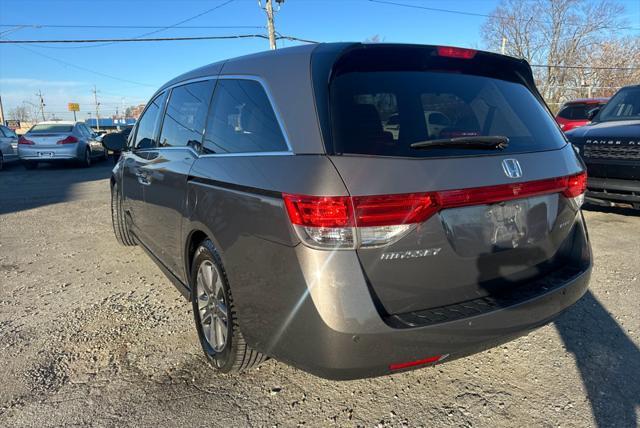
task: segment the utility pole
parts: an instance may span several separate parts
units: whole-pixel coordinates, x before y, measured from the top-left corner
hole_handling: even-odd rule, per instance
[[[99,107],[100,103],[98,102],[97,93],[98,92],[95,85],[94,86],[93,93],[96,112],[96,130],[99,131],[100,131],[99,124],[99,117],[100,119],[99,112]]]
[[[1,96],[0,97],[0,124],[3,125],[5,124],[5,120],[3,108]]]
[[[276,36],[274,19],[274,15],[273,4],[274,0],[265,0],[265,7],[263,8],[262,5],[261,0],[258,1],[259,6],[265,10],[267,17],[267,27],[269,38],[269,45],[271,50],[276,50]],[[278,8],[279,10],[280,4],[284,3],[284,0],[275,0],[278,4]]]
[[[44,110],[45,105],[42,93],[41,94],[41,90],[39,90],[39,92],[35,95],[39,97],[39,106],[43,122],[44,121],[46,120]]]
[[[505,55],[506,49],[507,38],[503,36],[502,38],[501,49],[501,54],[504,55]]]

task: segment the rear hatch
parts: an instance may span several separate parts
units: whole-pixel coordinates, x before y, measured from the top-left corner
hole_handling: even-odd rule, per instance
[[[524,61],[493,54],[453,48],[387,45],[361,45],[344,53],[333,67],[328,96],[330,129],[324,129],[326,147],[353,200],[357,254],[372,291],[383,312],[394,314],[446,306],[495,294],[544,275],[564,263],[585,183],[580,161],[565,140],[535,88],[529,66]],[[467,142],[479,137],[507,137],[508,147],[465,146],[453,139],[463,137]],[[431,147],[414,147],[424,141],[440,141]]]

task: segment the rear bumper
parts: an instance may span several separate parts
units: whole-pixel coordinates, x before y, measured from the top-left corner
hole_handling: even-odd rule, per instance
[[[533,293],[520,293],[518,299],[500,302],[487,310],[472,308],[470,313],[427,322],[403,325],[383,317],[371,293],[355,252],[314,250],[301,245],[284,250],[281,245],[263,240],[252,241],[261,250],[251,258],[255,271],[247,272],[246,263],[228,263],[228,274],[232,287],[244,281],[251,286],[233,288],[242,333],[252,347],[270,356],[323,378],[345,380],[384,375],[394,373],[388,366],[447,355],[438,362],[445,362],[481,351],[516,338],[551,321],[583,296],[587,289],[591,271],[591,253],[585,229],[581,219],[574,234],[575,243],[571,274],[567,276],[546,277],[536,282],[521,285],[517,288],[535,288]]]
[[[589,177],[588,182],[588,190],[586,194],[586,200],[592,203],[603,205],[622,204],[640,204],[640,181],[633,180],[613,179],[593,177]]]
[[[590,266],[586,271],[559,287],[518,304],[478,315],[428,326],[405,329],[388,328],[374,333],[353,334],[336,331],[327,326],[314,326],[310,331],[322,331],[311,344],[306,344],[308,353],[301,361],[291,355],[289,362],[321,377],[338,380],[343,380],[383,375],[392,373],[388,365],[410,362],[443,355],[440,361],[445,362],[476,353],[514,339],[548,323],[581,298],[586,291],[591,271]]]
[[[21,145],[18,146],[18,155],[21,160],[49,162],[59,160],[81,160],[83,157],[83,149],[80,144],[75,144],[63,145],[52,147],[44,147]]]

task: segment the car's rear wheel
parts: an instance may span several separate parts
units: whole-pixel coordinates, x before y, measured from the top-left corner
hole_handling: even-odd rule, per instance
[[[128,229],[121,203],[121,197],[117,183],[112,186],[111,193],[111,211],[114,233],[118,242],[119,243],[124,246],[135,246],[136,244]]]
[[[37,168],[38,164],[38,162],[34,161],[24,161],[23,164],[26,169],[31,170]]]
[[[196,250],[191,270],[191,294],[196,327],[203,351],[215,369],[225,373],[238,372],[256,366],[266,359],[264,355],[254,350],[247,345],[239,328],[230,288],[220,259],[211,241],[206,238]]]

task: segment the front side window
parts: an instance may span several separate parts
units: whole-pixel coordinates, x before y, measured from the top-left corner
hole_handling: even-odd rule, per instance
[[[236,153],[259,152],[272,152],[287,151],[287,146],[285,140],[268,97],[260,83],[252,80],[220,79],[217,84],[214,94],[207,122],[203,148],[206,153]]]
[[[610,100],[602,110],[596,119],[598,121],[631,120],[635,120],[640,119],[640,87],[623,88]]]
[[[201,81],[176,87],[172,90],[163,122],[160,140],[160,147],[181,147],[188,146],[198,150],[201,144],[210,100],[214,85],[214,81]]]
[[[153,148],[157,146],[156,139],[156,132],[164,102],[166,96],[166,92],[163,93],[154,98],[149,105],[139,120],[134,145],[135,149],[140,149]]]

